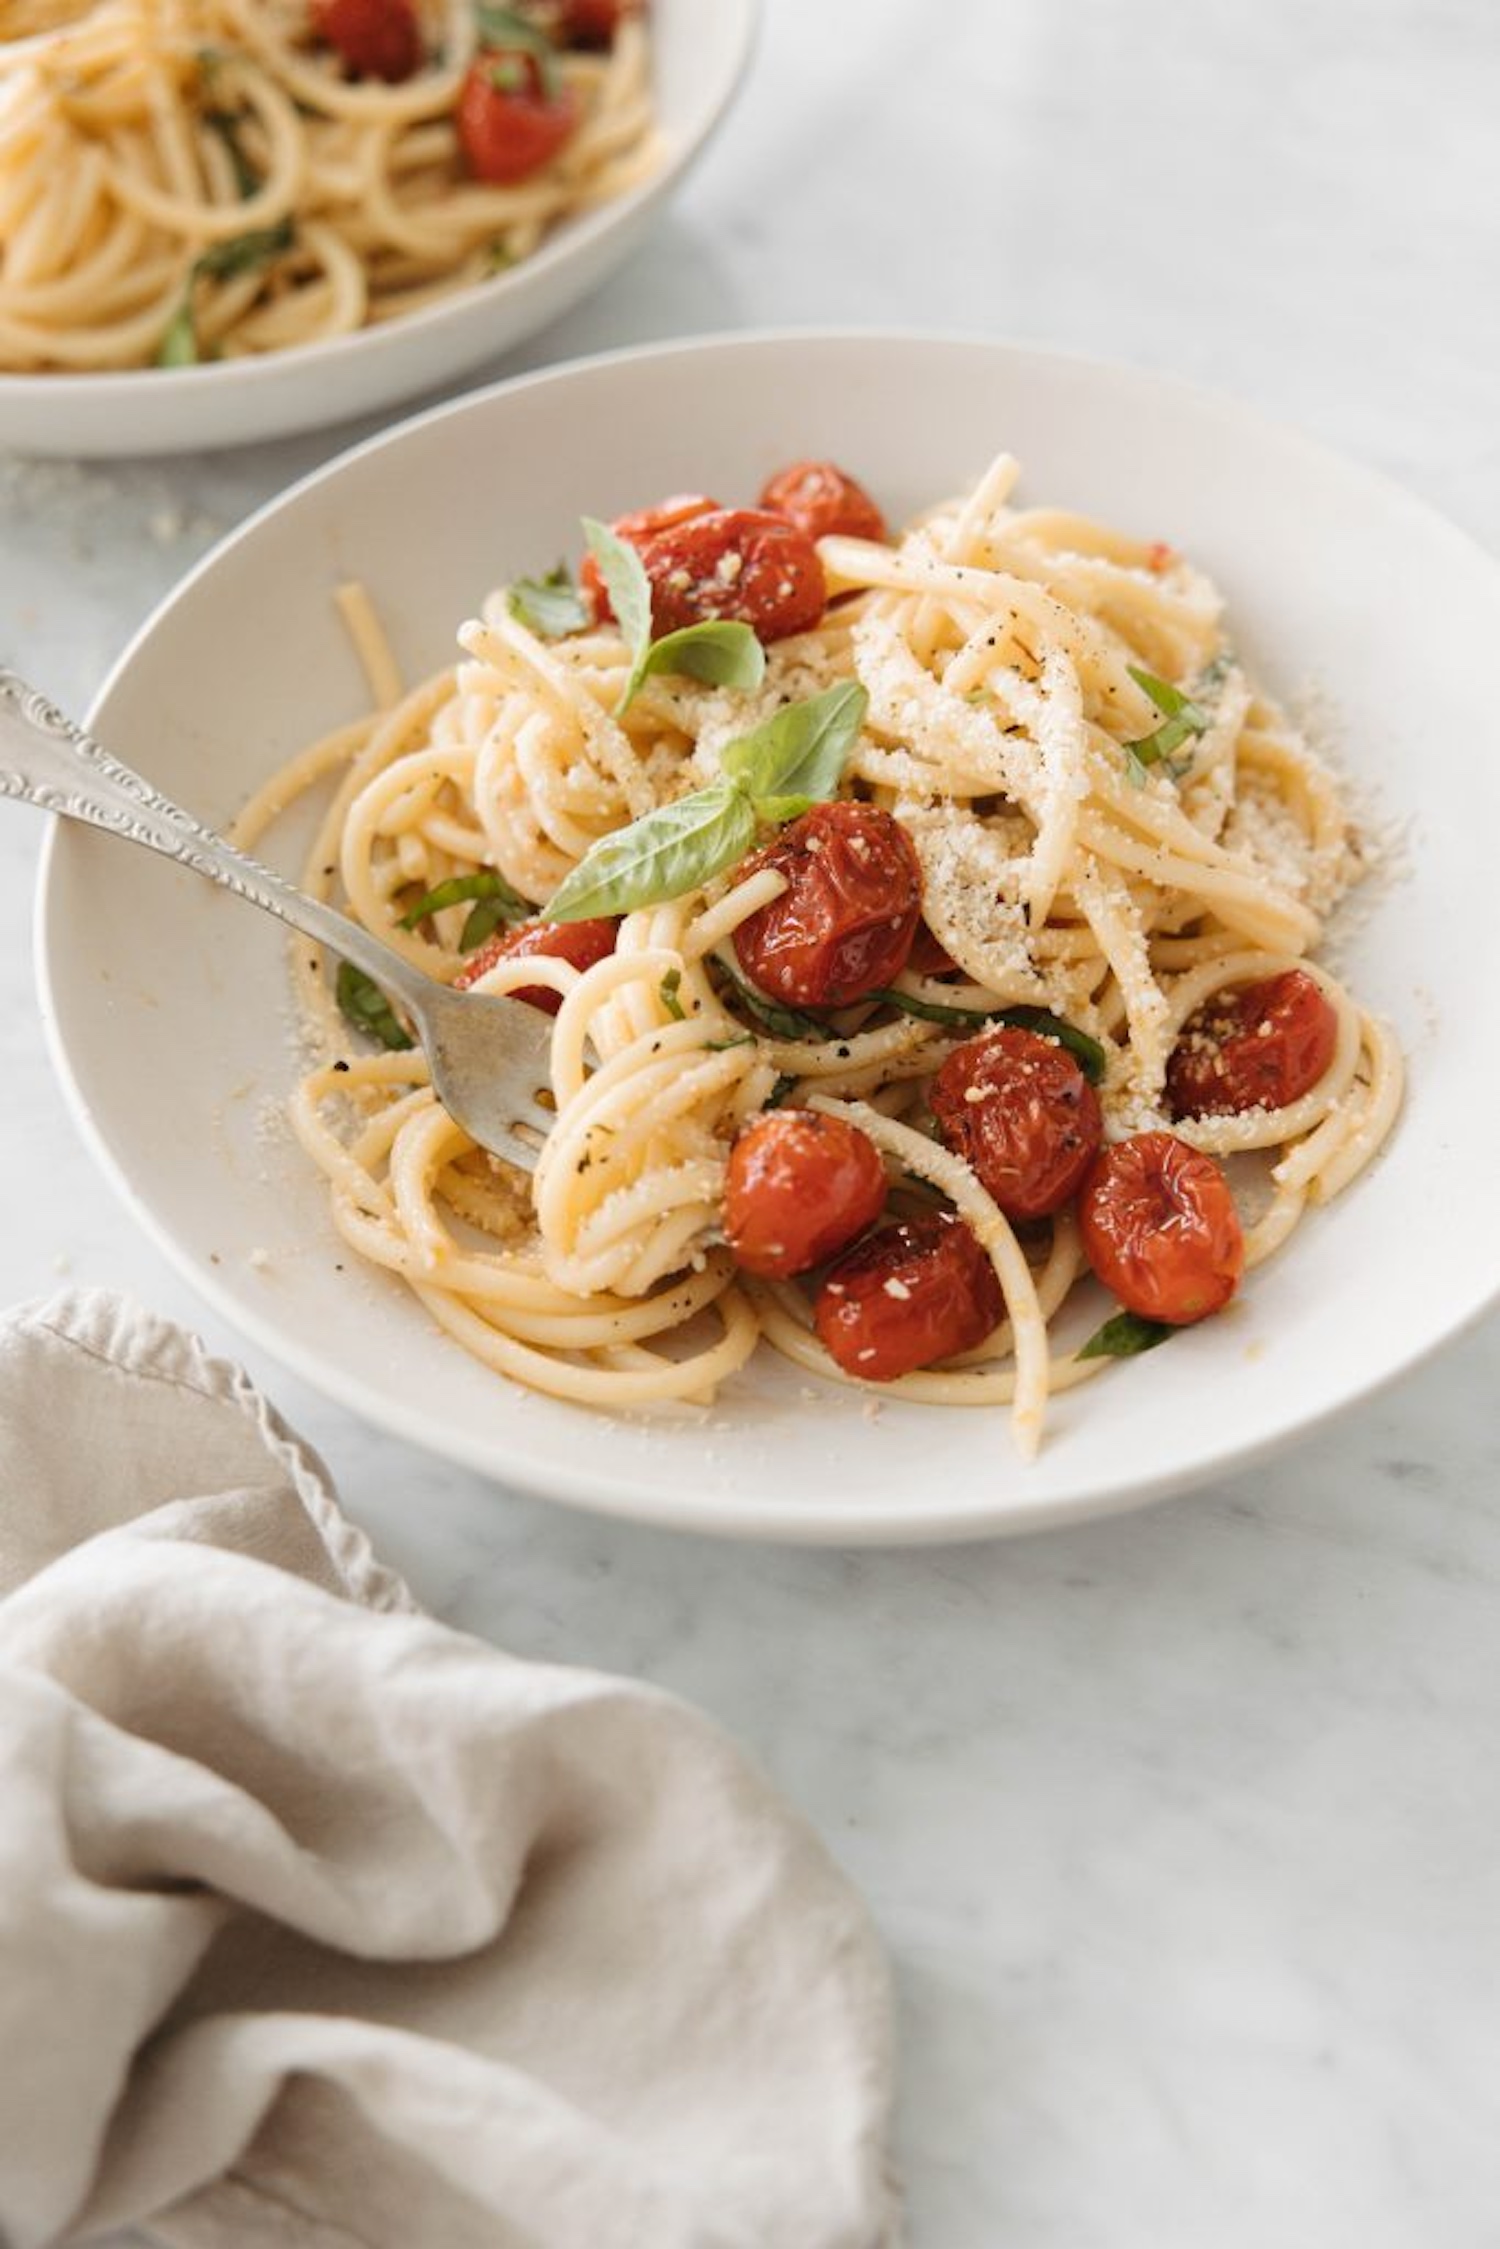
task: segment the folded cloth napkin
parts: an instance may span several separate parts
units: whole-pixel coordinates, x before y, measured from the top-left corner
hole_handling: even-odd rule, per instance
[[[721,1733],[674,1699],[634,1683],[511,1659],[426,1617],[339,1510],[323,1471],[238,1370],[208,1358],[186,1333],[104,1294],[75,1291],[0,1325],[0,2243],[21,2249],[140,2222],[171,2243],[258,2249],[878,2249],[897,2237],[883,2157],[889,2086],[888,2004],[882,1960],[861,1906],[822,1850]]]

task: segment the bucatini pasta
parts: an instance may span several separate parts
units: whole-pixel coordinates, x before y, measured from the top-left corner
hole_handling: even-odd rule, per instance
[[[107,0],[84,12],[69,0],[0,1],[0,366],[14,370],[99,371],[271,352],[396,318],[523,260],[559,220],[623,193],[655,168],[660,153],[650,105],[648,17],[622,0],[446,0]]]
[[[1003,455],[972,488],[890,540],[869,497],[830,463],[798,463],[746,510],[688,496],[591,533],[584,575],[501,588],[460,632],[457,667],[404,692],[365,594],[342,596],[381,708],[310,749],[247,806],[236,835],[248,844],[302,791],[332,784],[303,878],[431,974],[556,1008],[551,1070],[557,1117],[533,1178],[474,1147],[434,1100],[422,1057],[376,994],[351,1013],[390,1042],[378,1051],[340,1015],[324,967],[295,955],[320,1058],[293,1097],[295,1131],[328,1180],[335,1227],[353,1250],[404,1281],[465,1349],[526,1386],[603,1409],[708,1398],[764,1343],[810,1374],[933,1404],[1008,1405],[1021,1451],[1035,1450],[1048,1398],[1214,1310],[1375,1154],[1399,1107],[1402,1064],[1391,1035],[1311,954],[1362,860],[1330,773],[1240,668],[1213,585],[1182,556],[1062,510],[1014,505],[1015,462]],[[1074,1296],[1093,1267],[1122,1307],[1101,1329]]]

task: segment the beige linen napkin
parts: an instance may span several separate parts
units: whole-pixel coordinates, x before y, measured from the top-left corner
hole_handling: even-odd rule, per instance
[[[819,1846],[722,1735],[677,1701],[633,1683],[510,1659],[425,1617],[338,1509],[321,1468],[238,1371],[208,1358],[188,1335],[115,1299],[80,1291],[0,1326],[0,2241],[19,2249],[142,2221],[170,2242],[246,2249],[879,2249],[897,2234],[882,2163],[889,2080],[887,1995],[881,1957],[859,1903]]]

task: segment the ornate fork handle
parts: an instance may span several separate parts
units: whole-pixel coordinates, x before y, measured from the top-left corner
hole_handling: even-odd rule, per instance
[[[13,671],[0,664],[0,797],[12,797],[102,828],[168,856],[252,902],[358,965],[389,991],[416,1005],[432,986],[428,978],[343,914],[295,889],[272,870],[235,848],[112,756]]]

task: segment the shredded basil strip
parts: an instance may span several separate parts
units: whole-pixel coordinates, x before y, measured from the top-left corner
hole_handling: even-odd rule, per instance
[[[373,1037],[389,1050],[409,1050],[414,1042],[395,1014],[389,1001],[372,979],[350,962],[340,961],[336,981],[337,1004],[348,1022],[357,1029]]]
[[[536,62],[543,95],[549,101],[555,99],[558,91],[558,75],[556,51],[551,41],[536,23],[512,10],[493,4],[493,0],[479,0],[474,13],[479,42],[483,49],[519,50],[532,56]]]
[[[508,589],[508,605],[512,613],[531,630],[546,639],[556,639],[586,628],[592,621],[590,610],[565,565],[560,563],[539,580],[522,578]]]
[[[686,1020],[686,1012],[680,999],[681,971],[674,967],[663,974],[658,989],[662,1003],[668,1014],[677,1021]]]
[[[1108,1319],[1075,1354],[1081,1360],[1104,1357],[1128,1357],[1149,1351],[1170,1338],[1175,1331],[1172,1325],[1152,1320],[1124,1309]]]
[[[450,906],[469,901],[494,901],[500,909],[497,919],[521,919],[531,915],[532,909],[499,874],[491,870],[481,870],[471,874],[449,878],[427,893],[400,918],[399,927],[412,932],[422,920]]]
[[[761,993],[720,956],[720,965],[724,967],[735,990],[751,1013],[776,1037],[783,1040],[796,1040],[814,1037],[825,1042],[831,1035],[829,1026],[810,1015],[774,1002]]]
[[[1022,1005],[980,1011],[933,1002],[889,988],[878,988],[865,996],[923,1020],[957,1028],[995,1024],[1027,1030],[1052,1039],[1072,1053],[1091,1084],[1102,1084],[1107,1066],[1106,1050],[1098,1041],[1044,1008]]]
[[[705,1042],[705,1050],[711,1052],[721,1052],[747,1045],[755,1045],[757,1041],[753,1033],[746,1031],[732,1037]]]
[[[203,111],[203,123],[216,134],[223,143],[234,173],[237,190],[242,200],[247,200],[256,193],[261,185],[261,176],[247,156],[239,138],[239,129],[245,113],[213,108]]]
[[[795,1076],[779,1075],[774,1082],[763,1106],[766,1110],[780,1108],[799,1081]]]
[[[482,946],[502,924],[516,918],[508,909],[505,901],[498,897],[482,898],[473,906],[460,931],[459,950],[466,955]]]
[[[1202,735],[1211,723],[1211,715],[1179,689],[1137,666],[1126,666],[1130,676],[1164,716],[1164,723],[1150,734],[1122,745],[1127,774],[1135,786],[1143,785],[1148,767],[1164,760],[1169,761],[1184,742]]]
[[[647,677],[655,672],[682,673],[712,684],[747,689],[757,687],[764,675],[765,651],[748,625],[740,621],[715,619],[688,626],[653,642],[651,634],[651,588],[637,549],[596,518],[582,518],[586,542],[599,568],[616,620],[632,656],[631,669],[613,715],[622,716]]]
[[[203,278],[230,279],[252,270],[259,264],[269,263],[292,247],[296,234],[289,216],[271,227],[254,230],[210,245],[194,262],[190,270],[181,301],[164,334],[157,353],[157,364],[166,368],[197,363],[201,356],[194,311],[195,284]]]

